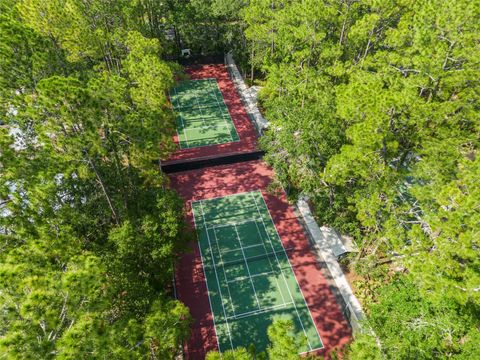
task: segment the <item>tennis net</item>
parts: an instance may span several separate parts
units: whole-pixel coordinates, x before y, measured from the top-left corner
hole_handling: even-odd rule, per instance
[[[281,259],[286,260],[285,255],[292,252],[295,248],[287,248],[289,249],[276,250],[274,251],[252,256],[245,258],[242,254],[238,259],[227,261],[223,261],[215,262],[215,267],[223,266],[224,268],[246,263],[248,264],[251,263],[267,259]],[[209,266],[205,266],[208,268]]]
[[[220,106],[218,102],[213,102],[209,103],[203,103],[186,106],[187,105],[182,106],[176,105],[174,107],[174,111],[178,112],[182,111],[187,112],[193,110],[197,111],[198,110],[208,109],[215,108],[221,108],[221,104]]]

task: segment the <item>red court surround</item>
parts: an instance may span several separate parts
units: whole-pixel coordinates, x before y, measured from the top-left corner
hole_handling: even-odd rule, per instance
[[[187,68],[185,72],[193,79],[216,78],[220,89],[240,139],[240,141],[214,145],[183,149],[177,149],[170,158],[162,163],[166,165],[187,160],[218,156],[219,154],[226,155],[236,154],[255,151],[257,142],[257,135],[253,125],[250,120],[232,81],[224,64],[215,64],[213,65],[200,65]],[[174,135],[174,140],[178,145],[178,136]]]
[[[292,207],[288,204],[286,196],[282,191],[275,195],[268,192],[267,187],[272,181],[273,171],[260,160],[207,168],[169,175],[172,187],[177,190],[186,203],[188,221],[193,227],[193,219],[191,211],[191,201],[257,190],[262,192],[283,244],[286,248],[295,247],[296,251],[289,254],[289,258],[300,286],[325,347],[318,354],[327,357],[332,350],[339,349],[348,342],[351,336],[351,331],[330,289],[304,232],[296,217]],[[177,292],[179,299],[187,305],[195,321],[193,325],[191,338],[184,348],[188,359],[204,359],[206,352],[217,348],[217,342],[198,245],[196,243],[191,245],[192,251],[182,257],[177,267],[176,278]]]

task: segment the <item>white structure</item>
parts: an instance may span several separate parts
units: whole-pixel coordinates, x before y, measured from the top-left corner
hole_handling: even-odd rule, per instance
[[[191,55],[191,50],[189,49],[182,49],[181,52],[181,56],[187,58],[189,58]]]
[[[361,327],[359,321],[364,319],[364,313],[358,300],[355,296],[337,260],[338,256],[346,252],[351,251],[348,245],[343,244],[337,232],[332,229],[324,227],[319,227],[312,214],[306,198],[301,198],[297,203],[298,209],[301,213],[308,230],[315,243],[314,245],[319,254],[323,259],[331,275],[336,287],[340,293],[344,301],[346,316],[349,320],[354,331],[358,331]]]
[[[262,115],[258,109],[257,104],[257,97],[259,88],[255,86],[248,88],[245,83],[242,76],[239,71],[234,61],[232,54],[228,53],[225,59],[226,66],[229,73],[241,98],[245,108],[250,118],[254,124],[256,128],[258,133],[261,135],[268,124],[266,120]]]

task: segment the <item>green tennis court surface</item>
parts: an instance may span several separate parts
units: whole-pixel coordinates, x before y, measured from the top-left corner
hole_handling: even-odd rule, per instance
[[[295,326],[296,336],[303,341],[302,352],[320,349],[323,345],[298,284],[287,256],[287,251],[283,246],[263,197],[259,190],[224,197],[191,202],[199,239],[199,243],[220,352],[241,346],[247,347],[253,343],[258,351],[264,351],[268,343],[267,328],[275,318],[287,318],[292,320]]]
[[[232,120],[217,83],[216,79],[203,79],[197,80],[181,81],[170,93],[170,97],[176,116],[176,125],[179,142],[181,148],[190,148],[238,141],[239,137]]]

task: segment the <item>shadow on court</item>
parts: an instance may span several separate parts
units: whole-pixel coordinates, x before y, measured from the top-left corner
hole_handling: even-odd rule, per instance
[[[261,190],[267,206],[283,245],[286,249],[295,248],[293,252],[288,252],[288,257],[310,312],[300,312],[302,317],[310,314],[320,334],[325,348],[320,354],[328,355],[334,348],[340,348],[349,341],[351,335],[350,330],[332,293],[320,264],[311,249],[307,238],[287,201],[284,192],[274,195],[265,191],[272,179],[273,173],[262,161],[252,161],[243,163],[206,168],[170,175],[172,187],[178,190],[187,203],[187,216],[193,227],[193,219],[191,211],[191,201],[206,199],[256,190]],[[212,336],[213,322],[199,251],[197,244],[192,244],[192,253],[185,255],[179,265],[177,275],[178,296],[189,308],[196,321],[192,328],[192,336],[186,347],[187,359],[203,359],[207,351],[217,348],[217,336]],[[240,344],[248,346],[253,338],[260,349],[267,345],[266,329],[274,317],[288,317],[291,309],[272,309],[267,315],[255,316],[236,319],[230,319],[233,335],[232,341],[234,345]],[[243,217],[247,219],[251,217],[253,210],[245,206],[240,212],[236,206],[227,202],[218,207],[218,216],[223,223]],[[241,300],[245,307],[255,309],[256,299],[246,281],[235,285],[241,293]],[[273,307],[278,297],[268,292],[275,290],[271,280],[262,279],[258,283],[258,292],[265,292],[265,303]],[[217,333],[222,350],[230,347],[220,339],[221,334]]]
[[[176,124],[179,143],[182,149],[206,146],[239,141],[240,139],[221,92],[215,79],[199,79],[179,82],[170,92],[170,98],[176,114]]]
[[[254,126],[251,122],[232,81],[230,78],[226,68],[223,64],[217,64],[213,65],[205,65],[189,67],[186,71],[192,80],[209,79],[215,78],[220,92],[229,114],[239,140],[226,142],[194,147],[184,147],[181,143],[178,132],[174,139],[178,143],[182,146],[167,159],[163,159],[165,164],[191,159],[196,159],[205,157],[216,156],[219,154],[225,155],[251,152],[256,150],[257,146],[257,135]],[[215,97],[210,98],[206,97],[204,102],[216,102]],[[222,131],[227,137],[229,131]],[[235,140],[235,134],[232,134]],[[200,101],[202,103],[203,97]]]
[[[305,346],[301,351],[310,351],[321,348],[322,344],[295,278],[284,248],[270,216],[262,194],[257,191],[222,197],[196,201],[191,204],[199,237],[199,245],[205,271],[220,350],[244,346],[248,346],[252,341],[259,352],[265,350],[268,342],[266,331],[253,338],[247,329],[251,322],[255,322],[257,327],[266,329],[277,316],[289,318],[295,323],[296,337],[305,339]]]

